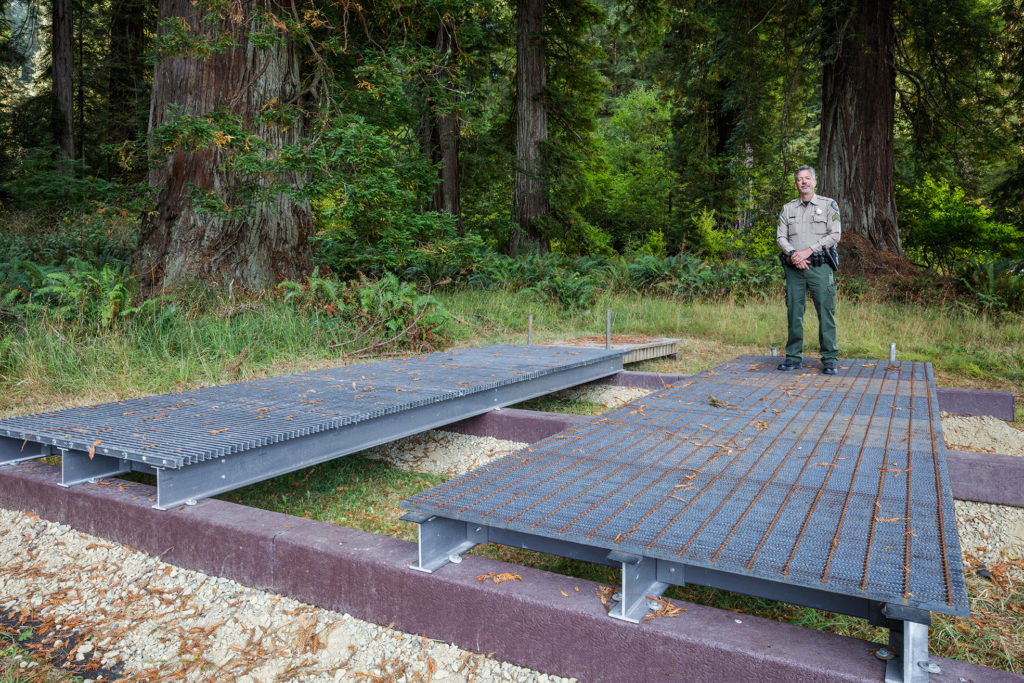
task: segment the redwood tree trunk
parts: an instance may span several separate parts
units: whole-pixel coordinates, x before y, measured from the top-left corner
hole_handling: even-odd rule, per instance
[[[430,139],[430,159],[438,165],[438,181],[432,200],[432,210],[447,212],[455,216],[459,234],[464,234],[461,218],[461,207],[459,165],[459,120],[457,115],[449,109],[450,101],[444,107],[447,113],[436,115],[432,111],[427,116],[431,132]],[[453,27],[450,21],[442,20],[439,26],[435,45],[442,58],[454,59],[454,54],[458,49],[453,36]],[[444,79],[443,75],[439,73],[438,77]]]
[[[835,52],[824,64],[822,87],[822,120],[820,134],[820,188],[823,194],[835,198],[841,207],[843,228],[865,236],[876,248],[902,254],[897,222],[894,186],[894,157],[893,134],[895,91],[893,0],[835,0],[825,5],[823,16],[826,46]]]
[[[513,219],[516,225],[510,240],[509,249],[512,255],[527,253],[543,253],[550,250],[550,244],[542,229],[541,222],[549,214],[548,171],[544,153],[544,146],[548,138],[545,49],[544,40],[544,0],[517,0],[516,106],[516,164],[513,197]]]
[[[149,184],[158,191],[156,211],[144,221],[133,265],[147,296],[190,280],[214,284],[230,282],[247,289],[264,289],[283,279],[297,279],[311,267],[311,252],[308,239],[313,227],[310,203],[279,194],[255,207],[241,218],[199,212],[190,196],[194,188],[215,193],[229,206],[250,203],[251,198],[239,192],[240,178],[222,167],[227,153],[220,147],[213,145],[199,149],[174,148],[150,171]],[[287,127],[256,124],[253,119],[274,102],[292,102],[300,95],[299,54],[292,41],[276,47],[254,47],[247,39],[247,23],[259,8],[282,13],[280,8],[270,6],[273,0],[250,0],[232,5],[235,11],[219,25],[212,26],[202,20],[208,9],[189,0],[160,0],[159,22],[181,16],[192,29],[212,33],[226,28],[232,32],[236,46],[201,60],[191,55],[162,58],[155,67],[150,113],[150,132],[171,119],[170,105],[176,105],[189,114],[202,116],[222,107],[241,117],[248,128],[275,147],[299,141],[303,128],[301,119]],[[297,184],[303,179],[296,173],[286,179]]]
[[[71,0],[52,0],[52,78],[56,142],[67,159],[74,158],[73,119],[73,41]]]

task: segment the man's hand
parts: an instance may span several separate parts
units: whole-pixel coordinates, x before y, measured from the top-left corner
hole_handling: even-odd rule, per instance
[[[813,253],[813,249],[809,248],[806,248],[795,252],[791,255],[790,259],[793,266],[798,269],[809,269],[808,259]]]

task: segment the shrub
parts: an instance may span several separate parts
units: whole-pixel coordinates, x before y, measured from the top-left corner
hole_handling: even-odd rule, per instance
[[[723,258],[729,252],[735,250],[736,246],[728,234],[716,228],[716,220],[715,211],[710,209],[703,209],[694,219],[694,225],[700,253],[709,258],[715,260]]]
[[[539,293],[556,304],[563,310],[574,312],[586,310],[593,306],[600,292],[600,278],[594,274],[581,275],[572,271],[559,270],[544,278],[534,286],[526,290]]]
[[[448,341],[447,330],[452,318],[433,296],[419,293],[412,283],[400,281],[394,274],[387,273],[377,281],[363,276],[357,279],[343,283],[334,279],[320,277],[318,267],[304,282],[286,281],[279,284],[278,289],[283,292],[285,301],[297,309],[346,324],[355,330],[355,337],[335,345],[357,354],[378,350],[391,346],[423,351],[431,350],[437,345]]]
[[[10,179],[0,183],[0,191],[10,195],[16,204],[23,206],[41,206],[63,209],[80,209],[95,201],[111,197],[120,189],[117,184],[87,175],[87,170],[81,161],[62,158],[62,154],[55,145],[30,149],[22,160]]]
[[[667,233],[671,227],[671,197],[675,179],[669,153],[672,112],[667,100],[658,89],[641,87],[613,100],[611,104],[614,110],[610,117],[600,119],[595,139],[598,156],[604,163],[587,166],[587,183],[590,189],[588,201],[580,211],[585,219],[606,233],[613,235],[619,249],[629,244],[642,245],[651,233]],[[648,253],[664,255],[656,250]]]
[[[454,218],[450,214],[421,210],[436,183],[436,170],[420,152],[415,139],[370,123],[355,115],[339,117],[324,133],[324,139],[317,149],[323,157],[305,160],[320,169],[316,182],[306,189],[313,198],[318,231],[313,241],[319,260],[338,272],[353,275],[360,272],[382,276],[386,272],[402,272],[418,257],[418,251],[441,241],[457,239]]]
[[[988,311],[1008,310],[1019,311],[1024,310],[1024,262],[1005,259],[997,261],[971,261],[958,265],[956,273],[957,279],[966,294],[971,297],[978,309]]]
[[[17,260],[2,264],[5,280],[0,298],[6,312],[15,315],[25,315],[47,312],[84,330],[106,330],[115,327],[117,323],[147,315],[162,310],[167,314],[173,314],[173,307],[165,307],[167,297],[158,297],[139,303],[137,282],[124,263],[108,263],[100,266],[78,259],[71,259],[66,268],[40,266],[27,261]]]
[[[978,201],[967,198],[964,190],[944,180],[926,176],[920,184],[912,188],[898,187],[899,224],[904,247],[909,256],[930,268],[951,275],[957,262],[994,256],[1011,256],[1019,249],[1022,238],[1014,226],[991,220],[991,212]]]

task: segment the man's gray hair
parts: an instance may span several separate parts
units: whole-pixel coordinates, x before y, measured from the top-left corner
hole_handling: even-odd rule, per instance
[[[816,179],[816,175],[815,170],[812,166],[804,165],[797,168],[794,172],[794,180],[798,173],[802,171],[809,171],[812,179]]]

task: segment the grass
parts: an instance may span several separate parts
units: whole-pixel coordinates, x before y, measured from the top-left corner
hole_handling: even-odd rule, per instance
[[[31,636],[31,631],[22,631],[0,624],[0,683],[69,683],[81,681],[80,677],[72,676],[36,657],[22,643]],[[22,662],[27,665],[22,668]]]
[[[0,341],[0,409],[4,414],[27,413],[356,362],[330,346],[349,337],[352,331],[327,318],[266,298],[242,301],[207,295],[164,322],[132,323],[113,331],[90,335],[71,324],[41,317],[8,328]],[[631,368],[688,374],[744,353],[762,354],[784,344],[785,312],[783,301],[736,303],[684,302],[661,297],[605,293],[590,312],[569,314],[522,293],[452,290],[435,293],[457,322],[449,331],[456,345],[525,341],[528,315],[533,313],[535,341],[604,334],[604,309],[613,311],[613,332],[681,338],[679,359],[650,361]],[[840,303],[838,316],[842,355],[849,357],[886,358],[892,341],[900,358],[932,361],[939,385],[1020,391],[1024,380],[1024,316],[975,317],[959,309],[933,309],[860,300]],[[220,496],[235,502],[411,540],[415,539],[415,526],[399,521],[400,501],[444,481],[442,477],[397,471],[380,462],[354,455]],[[1024,586],[994,572],[996,583],[969,576],[972,620],[938,617],[930,635],[934,653],[1022,673],[1023,646],[1014,634],[1024,631]],[[691,586],[671,589],[673,597],[872,640],[884,640],[884,632],[857,619],[716,590]],[[606,583],[615,583],[615,570],[507,547],[486,546],[473,551],[494,558]],[[525,407],[590,414],[601,411],[595,404],[546,398],[529,401]],[[813,355],[817,329],[813,313],[807,319],[808,353]],[[9,666],[10,659],[0,656],[0,666]]]
[[[590,312],[570,315],[517,293],[454,290],[436,295],[452,313],[487,330],[489,340],[525,343],[528,315],[534,314],[534,340],[541,341],[604,333],[605,309],[611,309],[613,332],[682,338],[679,361],[660,361],[644,368],[675,372],[694,372],[741,353],[767,354],[770,348],[782,349],[785,345],[786,315],[784,300],[761,302],[683,302],[663,297],[617,294],[602,296]],[[931,308],[864,300],[839,303],[837,315],[841,356],[855,358],[888,358],[889,343],[895,343],[899,360],[931,361],[939,384],[946,386],[999,389],[1020,392],[1024,382],[1024,314],[976,315],[961,308]],[[806,354],[813,355],[817,350],[817,321],[810,306],[805,321]]]
[[[355,331],[333,319],[267,297],[242,301],[204,294],[168,320],[132,322],[114,330],[91,333],[71,324],[41,316],[4,328],[0,342],[0,414],[35,412],[59,406],[79,405],[356,362],[333,345],[351,338]],[[785,312],[783,303],[683,302],[662,297],[619,294],[603,295],[590,313],[568,314],[521,293],[454,290],[435,293],[456,319],[449,332],[456,346],[501,342],[525,342],[528,315],[533,312],[535,341],[604,334],[604,309],[612,309],[614,331],[681,338],[680,360],[645,363],[642,369],[692,373],[742,353],[766,354],[769,348],[784,346]],[[940,385],[1005,390],[1019,391],[1024,382],[1024,314],[977,318],[955,309],[932,309],[864,301],[842,304],[838,313],[841,355],[849,357],[887,358],[889,342],[895,342],[900,359],[932,361]],[[814,354],[817,331],[813,314],[807,320],[808,355]]]

